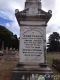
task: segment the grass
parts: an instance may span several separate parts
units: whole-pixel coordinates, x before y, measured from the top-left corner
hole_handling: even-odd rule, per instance
[[[47,62],[51,67],[53,59],[60,59],[60,54],[58,52],[54,52],[52,53],[48,53],[47,56]]]
[[[47,56],[47,62],[49,65],[49,67],[51,67],[54,73],[59,74],[60,74],[59,72],[52,67],[53,59],[60,59],[60,53],[58,52],[54,52],[52,53],[48,53]]]
[[[12,80],[10,79],[11,77],[11,71],[14,67],[15,69],[15,67],[18,62],[18,58],[17,60],[16,56],[9,55],[5,55],[1,57],[0,55],[0,80]],[[53,59],[57,59],[56,58],[60,59],[60,54],[58,53],[51,53],[49,54],[48,52],[47,57],[47,61],[50,67],[51,67]],[[55,72],[56,72],[56,71],[55,70]]]
[[[0,80],[10,80],[11,76],[11,71],[16,65],[18,61],[15,57],[16,56],[11,56],[13,57],[9,56],[6,55],[2,57],[0,55]]]

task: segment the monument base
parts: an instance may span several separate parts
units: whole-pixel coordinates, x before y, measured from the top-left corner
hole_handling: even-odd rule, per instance
[[[44,78],[44,80],[46,79],[51,80],[53,80],[53,73],[51,69],[49,68],[47,64],[39,64],[39,67],[38,65],[32,66],[34,65],[29,66],[31,65],[18,64],[17,67],[12,70],[12,76],[11,80],[39,80],[39,78]]]

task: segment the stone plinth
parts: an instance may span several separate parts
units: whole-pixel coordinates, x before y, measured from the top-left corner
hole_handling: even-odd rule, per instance
[[[46,64],[44,65],[44,64],[41,64],[39,67],[38,65],[35,65],[35,67],[32,66],[30,65],[30,66],[28,65],[28,66],[25,65],[24,67],[21,63],[18,67],[14,68],[14,70],[12,71],[12,80],[38,80],[39,76],[41,76],[42,75],[44,77],[44,79],[48,78],[48,80],[53,80],[53,73],[52,70]],[[29,68],[29,67],[31,67]],[[32,76],[32,75],[34,75]],[[34,77],[33,77],[34,76]],[[37,79],[36,79],[37,78]]]

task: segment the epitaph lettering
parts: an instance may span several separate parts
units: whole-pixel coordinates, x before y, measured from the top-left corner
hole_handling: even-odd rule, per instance
[[[39,29],[40,28],[34,29],[36,28],[32,28],[26,27],[28,28],[24,27],[26,28],[22,27],[21,28],[21,33],[20,46],[20,53],[21,51],[20,56],[20,62],[28,62],[26,63],[30,62],[31,64],[31,61],[35,63],[44,63],[44,35],[43,37],[44,29],[42,32],[41,28]]]

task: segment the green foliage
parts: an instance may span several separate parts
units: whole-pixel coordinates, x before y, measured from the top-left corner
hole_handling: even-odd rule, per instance
[[[18,41],[17,35],[13,35],[13,33],[4,27],[4,26],[0,26],[0,50],[2,48],[2,45],[4,45],[4,48],[6,48],[7,47],[9,48],[12,47],[12,48],[15,48],[18,49],[18,46],[19,46],[19,41]],[[4,43],[4,44],[3,44]]]
[[[53,32],[49,37],[48,50],[49,51],[58,51],[56,52],[60,51],[60,38],[59,33],[55,32]]]

